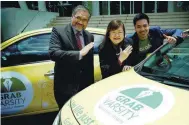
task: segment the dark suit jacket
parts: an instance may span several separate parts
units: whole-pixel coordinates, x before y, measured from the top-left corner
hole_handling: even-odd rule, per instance
[[[84,88],[88,86],[94,82],[93,55],[93,49],[90,50],[89,53],[80,60],[79,59],[79,48],[78,48],[74,32],[71,26],[71,24],[68,25],[59,27],[53,27],[50,41],[49,50],[50,58],[55,62],[54,73],[55,71],[54,80],[54,90],[59,93],[62,94],[66,93],[67,94],[72,94],[72,95]],[[93,35],[89,33],[90,32],[84,30],[83,33],[85,45],[89,44],[93,38]]]

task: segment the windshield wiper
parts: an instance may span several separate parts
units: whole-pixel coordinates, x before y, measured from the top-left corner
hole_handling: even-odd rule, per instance
[[[189,78],[187,78],[175,75],[169,74],[165,74],[167,75],[163,74],[165,75],[154,74],[143,72],[138,72],[140,75],[148,77],[148,78],[151,77],[156,78],[161,80],[158,80],[166,84],[180,87],[184,87],[189,88]],[[172,82],[167,82],[167,81],[171,81]]]

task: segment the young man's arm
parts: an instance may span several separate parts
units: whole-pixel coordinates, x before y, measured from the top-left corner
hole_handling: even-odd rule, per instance
[[[181,29],[161,29],[161,32],[167,36],[171,36],[175,38],[176,39],[176,43],[177,45],[181,42],[183,41],[183,36],[182,38],[183,32]]]
[[[181,37],[182,38],[183,31],[180,29],[161,29],[161,32],[166,35],[169,36],[177,37]]]

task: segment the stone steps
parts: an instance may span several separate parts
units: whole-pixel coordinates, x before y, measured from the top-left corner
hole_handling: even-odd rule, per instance
[[[174,28],[178,28],[184,30],[185,30],[189,29],[189,12],[173,12],[171,13],[147,13],[150,19],[150,26],[159,26],[162,28],[170,29]],[[121,15],[108,15],[92,16],[89,22],[88,27],[101,28],[106,29],[109,22],[114,19],[118,19],[122,21],[125,25],[126,31],[128,33],[132,33],[134,32],[133,19],[136,14],[125,14]],[[71,17],[57,17],[51,21],[47,26],[47,27],[51,27],[59,25],[65,25],[70,23],[71,19]]]

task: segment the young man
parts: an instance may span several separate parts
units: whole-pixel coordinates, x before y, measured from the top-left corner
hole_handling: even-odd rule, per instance
[[[73,11],[71,20],[71,24],[69,24],[65,26],[53,27],[49,46],[49,50],[50,58],[55,62],[54,73],[55,71],[54,78],[54,92],[55,98],[58,104],[59,108],[61,108],[68,99],[72,96],[86,87],[90,85],[94,82],[93,56],[93,47],[94,43],[92,42],[94,39],[93,35],[89,33],[89,32],[85,30],[87,26],[89,20],[91,16],[88,10],[88,9],[83,6],[79,5]]]
[[[162,29],[158,26],[155,26],[150,28],[149,23],[149,18],[146,14],[142,13],[139,13],[134,17],[133,22],[135,29],[136,32],[133,35],[129,36],[133,41],[133,48],[132,52],[126,61],[126,65],[131,66],[133,66],[144,60],[147,54],[152,52],[157,49],[157,48],[163,44],[163,40],[166,39],[167,39],[168,42],[172,44],[183,41],[182,36],[182,30],[178,29]]]

